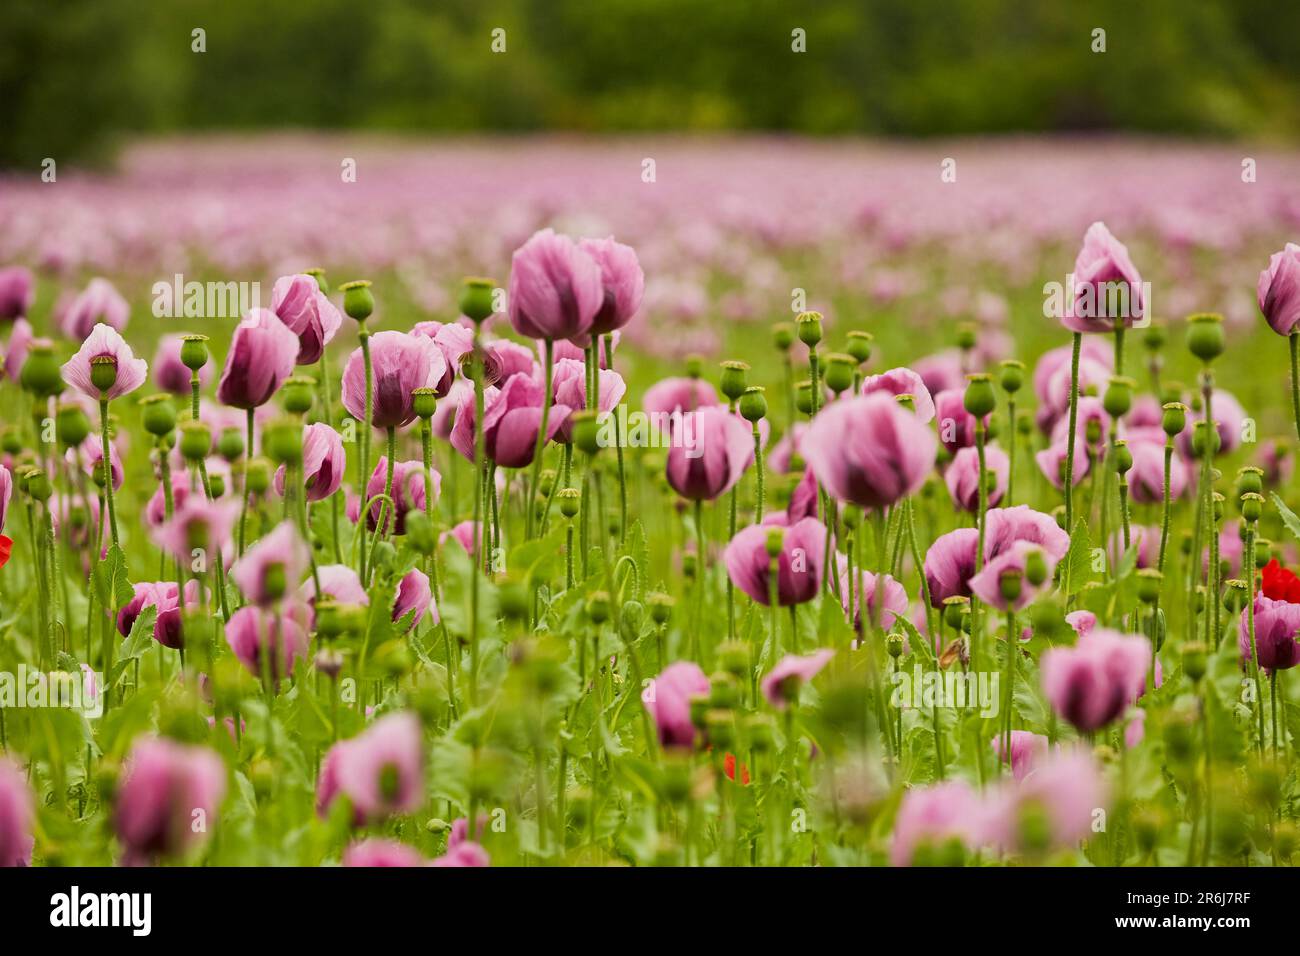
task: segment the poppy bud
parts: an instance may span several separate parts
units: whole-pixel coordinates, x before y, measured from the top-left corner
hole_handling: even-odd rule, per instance
[[[963,404],[967,412],[979,419],[987,416],[996,408],[996,398],[992,384],[991,376],[985,373],[975,373],[967,376],[968,383],[963,398]]]
[[[462,282],[458,305],[461,313],[476,323],[480,323],[493,314],[494,281],[488,278],[478,277],[466,277]]]
[[[1000,574],[999,581],[1001,597],[1010,604],[1015,602],[1021,595],[1023,588],[1022,572],[1017,569],[1007,569]]]
[[[350,317],[359,322],[364,322],[373,312],[375,303],[371,289],[371,283],[367,280],[353,280],[341,285],[340,289],[344,296],[344,311]]]
[[[1225,340],[1222,316],[1211,313],[1200,313],[1188,316],[1187,345],[1192,354],[1207,364],[1223,352],[1225,345]]]
[[[1034,549],[1027,554],[1025,560],[1025,577],[1033,587],[1038,587],[1046,582],[1048,575],[1048,569],[1045,557],[1040,550]]]
[[[192,372],[196,372],[203,368],[209,361],[208,336],[200,334],[188,334],[182,337],[180,356],[182,364]]]
[[[740,361],[726,361],[721,363],[722,371],[720,381],[720,391],[729,401],[734,403],[744,392],[746,387],[746,374],[749,369],[748,364]]]
[[[823,317],[821,313],[814,311],[808,311],[799,314],[796,319],[796,327],[798,336],[801,342],[810,348],[814,348],[821,340],[823,336]]]
[[[964,351],[968,351],[974,348],[977,342],[978,329],[975,324],[968,322],[963,322],[958,324],[957,328],[956,341],[958,348]]]
[[[277,464],[298,464],[302,459],[302,427],[299,422],[289,419],[278,419],[268,424],[263,431],[264,448],[269,457]]]
[[[872,355],[874,337],[871,333],[858,330],[848,331],[845,352],[849,355],[860,365],[867,363]]]
[[[767,404],[765,396],[765,389],[761,386],[748,386],[740,397],[739,404],[739,410],[743,418],[751,424],[755,424],[767,416]]]
[[[1002,389],[1008,393],[1013,394],[1022,387],[1025,369],[1024,362],[1012,359],[1001,361],[1000,366],[1001,371],[1000,382]]]
[[[773,341],[775,346],[779,351],[786,352],[792,346],[795,336],[793,323],[781,322],[776,324],[772,327]]]

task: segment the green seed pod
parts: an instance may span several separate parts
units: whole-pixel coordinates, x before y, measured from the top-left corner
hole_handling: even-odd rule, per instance
[[[53,493],[53,485],[45,471],[38,469],[31,469],[27,474],[25,487],[28,494],[36,501],[47,502]]]
[[[969,610],[969,598],[962,596],[953,596],[946,598],[942,603],[943,617],[945,625],[957,631],[962,627],[963,619]]]
[[[355,280],[342,284],[340,288],[344,296],[344,311],[350,317],[359,322],[363,322],[373,313],[375,304],[371,287],[371,283],[367,280]]]
[[[269,490],[273,469],[271,462],[265,458],[259,457],[249,461],[246,468],[246,486],[249,492],[258,496],[263,495]]]
[[[20,373],[20,383],[23,389],[43,398],[58,394],[63,390],[64,384],[62,380],[61,368],[52,345],[46,340],[38,339],[30,345]]]
[[[766,553],[770,559],[777,559],[783,551],[784,529],[778,526],[773,526],[768,529],[765,542],[765,547]]]
[[[17,455],[23,450],[21,435],[16,427],[12,426],[6,426],[0,433],[0,449],[10,455]]]
[[[1114,376],[1109,381],[1103,400],[1103,409],[1113,418],[1119,418],[1128,413],[1132,404],[1132,397],[1136,384],[1134,379],[1121,376]]]
[[[186,334],[182,339],[180,356],[182,364],[192,372],[197,372],[207,364],[209,357],[208,336],[200,334]]]
[[[243,433],[239,428],[227,427],[222,431],[217,443],[217,450],[221,457],[228,462],[233,462],[243,456],[245,442]]]
[[[901,634],[895,632],[889,634],[886,641],[888,654],[890,658],[896,660],[901,657],[904,647],[904,640]]]
[[[750,646],[746,641],[726,641],[718,647],[718,659],[720,664],[728,674],[737,679],[745,678],[749,675],[751,666],[751,657]]]
[[[118,374],[117,359],[111,355],[99,355],[91,358],[90,362],[91,370],[91,384],[102,393],[110,391],[116,383]]]
[[[557,476],[555,470],[547,468],[542,470],[539,476],[538,486],[538,490],[543,499],[549,496]]]
[[[180,449],[183,456],[190,461],[198,461],[207,457],[211,450],[212,445],[210,429],[204,422],[191,420],[185,422],[181,427]]]
[[[852,387],[857,363],[852,356],[845,353],[831,353],[826,356],[825,373],[826,384],[837,397]]]
[[[1010,359],[1000,362],[1000,384],[1002,389],[1009,394],[1013,394],[1019,391],[1023,384],[1025,369],[1025,364],[1019,360]]]
[[[58,407],[56,417],[56,431],[59,442],[67,448],[79,447],[88,436],[91,429],[91,422],[81,406],[74,403],[61,403]],[[159,396],[165,400],[166,396]]]
[[[873,349],[874,336],[869,332],[853,330],[847,333],[845,352],[850,356],[861,366],[870,360]]]
[[[669,622],[671,618],[675,602],[672,596],[659,592],[649,594],[647,600],[650,608],[651,618],[657,625],[663,625]]]
[[[414,508],[407,511],[403,521],[408,541],[417,553],[426,556],[431,554],[436,550],[437,540],[432,523],[428,515],[423,509]]]
[[[1263,469],[1250,465],[1241,467],[1236,475],[1235,492],[1239,499],[1241,495],[1248,493],[1261,493],[1263,489]]]
[[[416,388],[412,393],[413,409],[417,417],[423,420],[431,419],[436,412],[437,400],[435,389],[427,387]]]
[[[821,313],[814,311],[808,311],[799,314],[796,319],[796,329],[800,341],[811,349],[815,347],[823,338],[823,317]]]
[[[306,414],[311,408],[314,400],[316,385],[316,380],[309,376],[301,376],[295,375],[285,380],[282,387],[281,394],[282,405],[289,414]]]
[[[317,287],[321,293],[328,296],[330,291],[330,287],[325,274],[325,269],[318,267],[312,267],[303,271],[303,274],[311,276],[316,281]]]
[[[1234,578],[1224,580],[1224,590],[1222,598],[1224,607],[1229,613],[1234,614],[1238,613],[1245,607],[1249,600],[1248,584],[1243,580]]]
[[[1113,447],[1114,468],[1116,472],[1121,475],[1125,475],[1133,466],[1133,459],[1131,451],[1128,449],[1126,440],[1115,440]]]
[[[493,314],[495,282],[491,279],[482,277],[466,277],[462,282],[458,303],[461,313],[476,323],[480,323]]]
[[[715,672],[709,679],[711,686],[709,697],[709,704],[714,708],[732,709],[741,705],[742,696],[739,683],[734,675],[726,671]]]
[[[523,583],[516,580],[508,580],[501,587],[499,591],[500,607],[502,615],[508,620],[519,622],[526,621],[531,613],[532,602],[530,590]]]
[[[746,379],[749,368],[748,364],[740,361],[724,361],[721,365],[722,371],[720,381],[719,390],[729,401],[734,403],[744,393],[746,386]]]
[[[956,344],[958,348],[964,351],[968,351],[974,348],[977,343],[978,337],[978,326],[970,322],[963,322],[958,324],[956,332]]]
[[[323,595],[316,599],[314,607],[315,615],[315,627],[317,634],[324,638],[332,638],[341,635],[345,629],[345,624],[341,611],[341,607],[335,599],[327,595]]]
[[[1187,345],[1192,354],[1207,364],[1211,362],[1224,351],[1225,341],[1222,316],[1211,313],[1198,313],[1188,317]]]
[[[1025,577],[1033,587],[1043,586],[1048,577],[1048,569],[1045,557],[1042,551],[1036,549],[1026,554],[1025,565]]]
[[[1174,401],[1163,404],[1162,428],[1169,437],[1175,437],[1183,431],[1186,425],[1186,416],[1189,410],[1187,406],[1181,402]]]
[[[761,386],[747,386],[739,400],[739,410],[743,418],[750,423],[756,423],[767,416],[767,404],[765,396],[765,389]]]
[[[1239,502],[1242,516],[1248,523],[1255,523],[1262,517],[1265,500],[1259,493],[1250,492],[1240,496]]]
[[[594,409],[582,409],[573,412],[570,417],[574,445],[581,451],[590,456],[595,456],[600,450],[602,446],[600,434],[600,426]]]
[[[810,414],[812,411],[812,402],[813,398],[812,385],[811,380],[804,380],[796,383],[796,406],[798,411],[802,414]]]
[[[1144,568],[1137,571],[1137,590],[1139,599],[1145,604],[1154,605],[1159,598],[1163,581],[1163,574],[1155,568]]]
[[[605,591],[601,590],[593,592],[587,600],[586,609],[589,620],[593,623],[599,625],[609,620],[610,614],[610,595]]]
[[[268,423],[263,432],[263,441],[266,454],[277,464],[299,464],[302,460],[303,443],[301,422],[291,419],[281,418]]]
[[[697,354],[691,354],[685,357],[685,368],[687,377],[694,379],[698,379],[702,377],[703,373],[703,357]]]
[[[1194,423],[1191,446],[1194,457],[1201,459],[1207,454],[1207,448],[1212,453],[1217,452],[1220,445],[1219,437],[1217,429],[1203,419]]]
[[[1167,336],[1163,323],[1159,323],[1151,320],[1144,334],[1143,339],[1144,346],[1148,351],[1155,352],[1159,351],[1165,344]]]
[[[991,376],[985,373],[974,373],[967,376],[968,384],[963,397],[963,403],[967,412],[978,419],[982,419],[992,413],[996,407],[996,396],[993,388]]]
[[[557,491],[556,496],[562,516],[571,520],[579,514],[581,503],[581,494],[578,488],[565,488]]]
[[[705,729],[711,744],[723,752],[734,745],[736,737],[734,713],[731,709],[712,708],[705,714],[704,721]]]
[[[774,344],[777,349],[782,352],[788,351],[792,345],[795,337],[795,332],[793,324],[788,322],[781,322],[773,325],[772,330]]]
[[[1003,599],[1009,603],[1014,603],[1021,595],[1023,588],[1023,579],[1022,572],[1017,569],[1007,569],[1002,572],[999,577],[1000,592]]]
[[[226,490],[225,479],[223,475],[219,473],[210,473],[208,477],[208,481],[211,494],[214,499],[220,498],[224,495]]]

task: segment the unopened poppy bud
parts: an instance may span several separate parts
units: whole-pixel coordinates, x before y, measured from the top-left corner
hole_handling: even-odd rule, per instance
[[[780,322],[775,324],[772,328],[773,340],[775,347],[780,351],[784,352],[789,350],[793,343],[795,336],[795,331],[792,323],[784,322]]]
[[[37,340],[30,345],[20,373],[20,383],[22,388],[40,397],[48,397],[62,392],[63,386],[61,368],[52,345],[48,340]],[[92,382],[94,360],[92,358]],[[116,373],[114,366],[114,381]]]
[[[1133,458],[1125,440],[1117,440],[1114,444],[1112,453],[1114,461],[1114,467],[1116,472],[1121,475],[1125,475],[1133,466]]]
[[[413,389],[412,396],[412,406],[416,416],[424,420],[431,419],[436,412],[437,402],[435,389],[427,387]]]
[[[1241,515],[1249,524],[1258,521],[1262,516],[1264,504],[1264,498],[1258,493],[1251,492],[1241,495],[1240,500]]]
[[[798,411],[802,414],[810,414],[812,410],[813,393],[811,380],[804,380],[797,383],[796,388],[796,406]]]
[[[180,449],[182,455],[189,461],[198,461],[207,457],[211,450],[211,435],[209,427],[202,421],[191,420],[184,423],[181,428]]]
[[[978,419],[988,416],[996,407],[996,396],[993,388],[991,376],[985,373],[974,373],[967,376],[968,383],[963,398],[963,404],[967,412]]]
[[[407,539],[417,553],[424,555],[432,554],[436,548],[437,540],[432,523],[427,513],[421,508],[412,508],[406,512],[403,521]]]
[[[116,384],[118,372],[117,358],[111,355],[99,355],[91,358],[90,362],[91,368],[91,384],[102,393],[108,392]]]
[[[1144,568],[1137,571],[1136,577],[1137,581],[1137,591],[1139,599],[1148,605],[1155,604],[1159,598],[1163,580],[1163,574],[1155,568]]]
[[[593,624],[600,624],[609,620],[610,614],[610,597],[607,591],[595,591],[589,597],[586,604],[587,616]]]
[[[56,417],[56,430],[58,439],[65,447],[72,448],[80,446],[89,434],[91,427],[90,421],[84,410],[78,405],[73,403],[64,403],[59,405]],[[165,400],[170,408],[170,400],[165,396],[156,396]],[[172,413],[172,424],[174,425],[174,412]]]
[[[838,396],[852,387],[854,381],[856,362],[848,353],[831,353],[826,356],[825,373],[826,385]]]
[[[719,386],[720,391],[729,401],[734,403],[744,393],[746,386],[746,379],[749,368],[748,364],[740,361],[726,361],[721,364],[722,371]]]
[[[782,552],[784,536],[784,529],[780,527],[772,527],[768,529],[765,544],[765,550],[768,557],[774,560],[778,558]]]
[[[739,402],[739,410],[741,415],[746,421],[755,424],[767,416],[767,404],[765,396],[765,389],[761,386],[747,386],[741,396]]]
[[[902,655],[904,647],[904,641],[902,635],[895,632],[888,635],[886,642],[888,655],[893,659],[897,660]]]
[[[671,618],[675,601],[670,595],[659,592],[654,592],[647,597],[652,621],[659,625],[665,625]]]
[[[1003,390],[1012,394],[1020,390],[1023,384],[1025,366],[1023,362],[1013,359],[1007,359],[1000,362],[1000,384]]]
[[[344,312],[350,317],[359,322],[363,322],[373,313],[375,304],[371,287],[371,283],[367,280],[353,280],[340,286],[343,296]]]
[[[1230,613],[1238,613],[1245,607],[1249,600],[1249,593],[1247,583],[1243,580],[1236,578],[1224,580],[1223,606]]]
[[[207,363],[209,358],[208,336],[200,334],[188,334],[182,337],[180,358],[183,365],[192,372],[200,371]]]
[[[465,277],[462,282],[458,303],[461,314],[479,324],[493,314],[495,283],[492,279],[483,277]]]
[[[845,351],[856,362],[861,365],[869,361],[873,350],[874,336],[868,332],[857,330],[847,332]]]
[[[1207,364],[1223,352],[1225,345],[1225,340],[1222,316],[1211,313],[1200,313],[1188,316],[1187,345],[1192,354]]]
[[[1041,550],[1034,549],[1027,554],[1025,560],[1025,577],[1033,587],[1038,587],[1044,584],[1048,577],[1048,568],[1046,560]]]
[[[1107,414],[1114,418],[1118,418],[1128,413],[1132,404],[1132,395],[1137,383],[1131,378],[1120,376],[1114,376],[1110,380],[1103,398],[1103,407]]]
[[[961,630],[963,620],[969,608],[969,598],[962,596],[952,596],[943,600],[943,618],[946,625],[955,630]]]
[[[796,329],[800,341],[811,349],[815,347],[823,338],[823,317],[821,313],[814,311],[808,311],[799,314],[796,319]]]
[[[1181,433],[1185,428],[1188,409],[1186,405],[1178,401],[1172,401],[1163,405],[1162,428],[1169,437],[1174,437]]]
[[[242,457],[244,450],[244,436],[241,429],[233,427],[223,429],[217,443],[217,448],[219,455],[229,463]]]
[[[574,445],[585,454],[594,456],[601,449],[600,434],[600,427],[595,410],[591,409],[582,409],[572,412],[570,418]]]
[[[1247,493],[1261,493],[1263,488],[1263,470],[1255,466],[1248,466],[1240,468],[1236,476],[1235,490],[1238,497]]]
[[[580,513],[581,498],[580,491],[575,488],[563,488],[556,493],[560,512],[565,519],[572,519]]]
[[[246,486],[249,492],[255,495],[261,495],[265,494],[270,485],[272,470],[271,463],[267,459],[259,457],[249,461],[246,470]]]

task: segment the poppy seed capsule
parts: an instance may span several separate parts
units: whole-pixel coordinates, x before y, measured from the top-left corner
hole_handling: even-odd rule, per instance
[[[1166,341],[1167,337],[1165,329],[1162,323],[1152,322],[1148,325],[1143,337],[1144,346],[1151,352],[1155,352],[1162,348]]]
[[[466,277],[462,282],[458,304],[461,313],[476,323],[480,323],[494,313],[493,302],[495,283],[492,279],[481,277]]]
[[[1133,466],[1133,458],[1125,440],[1116,440],[1113,446],[1114,467],[1116,472],[1121,475],[1126,474]]]
[[[308,269],[304,270],[303,274],[310,276],[315,280],[318,290],[324,295],[329,295],[330,288],[323,268],[317,267],[313,267]]]
[[[1243,466],[1237,473],[1235,489],[1238,497],[1248,493],[1261,493],[1263,486],[1263,470],[1255,466]]]
[[[857,330],[848,331],[845,352],[849,355],[860,365],[867,363],[872,355],[874,338],[871,333]]]
[[[812,398],[813,394],[811,381],[807,380],[803,380],[796,384],[796,406],[798,411],[802,414],[810,414],[812,410]]]
[[[41,469],[32,469],[27,474],[25,486],[27,492],[34,500],[42,502],[48,501],[53,493],[53,487],[48,475]]]
[[[739,410],[742,417],[750,423],[756,423],[767,416],[767,404],[763,386],[747,386],[741,396],[739,402]]]
[[[888,635],[886,641],[888,654],[891,658],[896,660],[902,655],[904,646],[904,641],[901,635],[895,632]]]
[[[371,283],[367,280],[353,280],[340,286],[344,296],[344,311],[350,317],[359,322],[364,322],[373,312],[375,303],[371,289]]]
[[[781,555],[783,546],[784,534],[784,529],[780,527],[773,527],[768,530],[765,543],[765,551],[769,558],[776,560]]]
[[[302,425],[295,420],[279,419],[269,424],[263,431],[263,440],[265,449],[270,459],[278,464],[296,464],[302,461]]]
[[[991,376],[985,373],[974,373],[967,376],[968,382],[963,398],[963,405],[967,412],[978,419],[988,416],[996,407],[996,398],[993,387]]]
[[[1136,386],[1136,382],[1131,378],[1120,376],[1114,376],[1109,381],[1103,400],[1103,407],[1107,414],[1114,418],[1118,418],[1128,413],[1131,407],[1133,390]]]
[[[1167,436],[1174,437],[1181,433],[1186,425],[1186,416],[1189,409],[1183,402],[1171,401],[1163,405],[1162,427]]]
[[[1242,518],[1249,523],[1257,522],[1262,517],[1264,502],[1264,498],[1258,493],[1250,492],[1240,496],[1239,500]]]
[[[1163,576],[1161,572],[1153,568],[1144,568],[1137,571],[1137,591],[1139,599],[1146,604],[1154,604],[1159,598],[1163,580]]]
[[[560,514],[567,519],[572,519],[577,516],[580,510],[580,491],[575,488],[565,488],[557,491],[556,496],[559,503]]]
[[[1022,573],[1016,569],[1007,569],[1000,574],[999,581],[1000,593],[1004,600],[1013,604],[1021,595],[1023,588]]]
[[[1025,564],[1025,577],[1033,587],[1038,587],[1046,582],[1048,575],[1048,567],[1043,553],[1039,550],[1033,550],[1026,555]]]
[[[244,452],[244,436],[241,429],[233,427],[226,427],[222,432],[217,443],[218,452],[228,463],[240,458]]]
[[[435,390],[429,387],[422,387],[412,390],[412,408],[417,417],[423,420],[431,419],[436,412],[437,402]]]
[[[91,370],[91,384],[102,393],[106,393],[116,384],[118,372],[117,359],[111,355],[99,355],[91,358],[90,362]]]
[[[749,368],[748,364],[740,361],[724,361],[721,365],[722,371],[719,385],[719,389],[729,402],[735,402],[744,393],[746,386],[746,378]]]
[[[773,340],[775,347],[780,351],[784,352],[789,350],[793,343],[795,336],[794,326],[790,323],[786,322],[775,323],[772,328]]]
[[[660,592],[656,592],[649,595],[647,599],[650,607],[651,619],[657,624],[661,625],[665,624],[671,619],[674,603],[674,599],[669,595]]]
[[[310,410],[313,403],[316,380],[308,376],[292,376],[284,381],[281,392],[283,408],[290,414],[304,414]]]
[[[810,348],[814,348],[823,338],[823,317],[821,313],[814,311],[808,311],[799,314],[796,319],[796,328],[798,336],[801,342]]]
[[[595,456],[601,448],[600,434],[601,430],[595,409],[581,409],[572,412],[569,420],[571,425],[574,445],[581,451],[590,456]]]
[[[208,336],[200,334],[186,334],[182,339],[180,354],[182,364],[192,372],[197,372],[205,366],[209,359]]]
[[[1019,391],[1023,384],[1025,366],[1023,362],[1013,359],[1008,359],[1000,362],[1000,384],[1003,390],[1011,394]]]
[[[1192,354],[1207,364],[1224,352],[1225,340],[1222,316],[1211,313],[1201,313],[1188,316],[1187,345]]]
[[[246,486],[249,492],[255,495],[264,495],[269,488],[273,469],[270,462],[265,458],[258,457],[248,462],[246,469]]]
[[[63,386],[61,368],[52,345],[47,340],[38,340],[30,345],[20,373],[20,383],[23,389],[42,397],[48,397],[62,392]]]
[[[956,343],[958,348],[964,351],[968,351],[974,348],[977,343],[978,329],[974,323],[968,322],[958,323],[956,337]]]
[[[957,630],[961,628],[964,615],[968,612],[969,598],[962,596],[952,596],[943,600],[943,615],[944,623],[952,629]]]
[[[1226,610],[1234,614],[1238,613],[1245,607],[1249,600],[1249,594],[1246,582],[1240,579],[1228,579],[1224,582],[1223,605]]]
[[[67,448],[79,447],[89,434],[91,426],[88,416],[80,406],[72,403],[59,404],[56,419],[56,430],[59,441]],[[170,409],[170,400],[165,396],[157,396],[165,401]],[[174,425],[175,415],[172,411],[172,425]]]
[[[845,353],[831,353],[826,357],[825,376],[827,386],[838,396],[853,386],[856,363],[852,356]]]
[[[207,425],[200,421],[191,420],[184,423],[181,428],[180,449],[182,456],[190,461],[198,461],[207,457],[211,450],[211,434]]]
[[[610,612],[610,597],[607,591],[595,591],[590,596],[586,605],[587,614],[592,623],[601,624],[609,620]]]

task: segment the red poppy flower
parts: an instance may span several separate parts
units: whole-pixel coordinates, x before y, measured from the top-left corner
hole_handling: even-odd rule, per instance
[[[3,567],[8,561],[11,555],[13,543],[11,538],[0,533],[0,567]]]
[[[1271,599],[1300,604],[1300,577],[1289,570],[1281,566],[1277,560],[1273,558],[1262,570],[1262,591],[1265,596]]]
[[[724,771],[727,777],[734,781],[736,772],[736,758],[734,754],[726,753],[724,760]],[[750,782],[750,775],[746,765],[741,764],[741,771],[742,785],[748,785]]]

